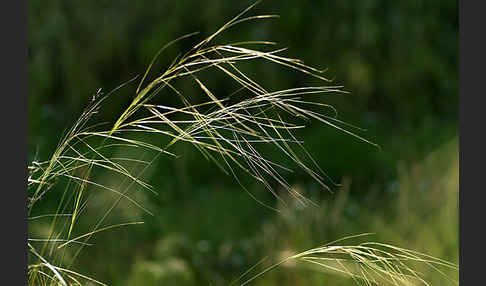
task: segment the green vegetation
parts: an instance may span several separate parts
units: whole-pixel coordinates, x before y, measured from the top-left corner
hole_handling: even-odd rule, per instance
[[[457,120],[454,101],[438,105],[422,100],[411,106],[407,96],[397,103],[396,110],[372,114],[368,110],[368,125],[391,114],[397,118],[374,126],[393,139],[378,141],[387,151],[378,152],[366,138],[381,138],[376,129],[367,133],[342,121],[342,117],[360,120],[357,116],[338,116],[335,106],[350,111],[348,89],[329,81],[326,73],[283,54],[292,53],[262,39],[244,31],[245,22],[276,18],[272,15],[248,16],[246,11],[207,37],[202,33],[183,36],[163,47],[152,61],[146,72],[105,94],[101,88],[87,100],[92,101],[70,130],[65,131],[54,150],[46,143],[56,139],[55,123],[43,125],[34,119],[41,114],[38,94],[50,93],[57,74],[39,76],[35,72],[44,57],[33,45],[31,97],[29,103],[32,136],[30,154],[33,163],[29,166],[29,285],[74,284],[146,285],[241,284],[250,282],[258,285],[368,283],[407,285],[407,280],[435,285],[457,280],[457,141]],[[61,87],[76,93],[88,82],[82,75],[76,76],[78,63],[72,62],[72,69]],[[363,85],[366,66],[355,62],[350,66],[355,74],[354,84]],[[366,110],[380,95],[372,96],[359,99],[363,106],[352,111]],[[457,86],[452,81],[447,88],[436,90],[450,100]],[[64,123],[72,111],[67,107],[54,115]],[[441,145],[448,138],[450,143],[423,161],[422,157]],[[343,237],[372,231],[373,235],[356,236],[330,243]],[[305,58],[314,45],[310,44],[298,57]],[[332,181],[346,173],[341,186]],[[390,69],[382,78],[400,74]],[[432,57],[425,62],[448,64]],[[394,125],[399,123],[405,132],[401,133]],[[455,70],[447,77],[456,81]],[[414,74],[419,68],[415,66],[407,72]],[[401,120],[419,115],[423,119]],[[170,31],[170,25],[165,25],[159,30]],[[175,49],[175,58],[165,58]],[[331,132],[317,126],[331,126]],[[261,27],[253,32],[268,31]],[[457,55],[444,49],[453,58]]]

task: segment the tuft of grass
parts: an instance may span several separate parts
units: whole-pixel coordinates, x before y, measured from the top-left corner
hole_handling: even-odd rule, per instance
[[[315,269],[329,274],[340,275],[353,279],[357,285],[430,285],[425,279],[424,274],[414,269],[414,266],[418,263],[424,264],[442,275],[444,280],[452,284],[458,284],[456,280],[451,279],[443,270],[444,268],[449,270],[458,271],[458,266],[453,263],[428,255],[419,252],[398,247],[393,245],[371,241],[360,243],[356,245],[341,245],[335,243],[340,242],[361,236],[369,235],[371,234],[359,234],[361,235],[348,236],[322,246],[284,257],[283,259],[276,263],[255,274],[243,282],[239,285],[246,285],[275,268],[281,266],[290,268],[295,267],[295,263],[302,262],[316,266]],[[250,273],[251,269],[232,282],[233,284],[241,280]]]
[[[61,139],[50,159],[41,162],[33,161],[28,168],[28,203],[29,229],[42,219],[49,219],[48,228],[42,237],[34,237],[30,233],[27,245],[29,249],[28,285],[82,285],[87,282],[106,285],[71,268],[82,249],[88,245],[94,234],[114,228],[137,224],[141,222],[124,222],[112,225],[104,224],[110,213],[123,200],[152,215],[150,211],[130,195],[133,190],[140,188],[156,193],[152,186],[141,179],[143,173],[161,155],[178,157],[170,150],[173,145],[180,142],[190,143],[208,160],[213,161],[224,173],[234,176],[237,182],[258,202],[273,209],[259,200],[244,187],[239,178],[239,170],[254,178],[284,204],[273,186],[278,185],[304,206],[313,202],[297,191],[285,180],[284,172],[292,172],[292,168],[271,159],[264,152],[262,146],[272,146],[319,183],[325,189],[330,190],[329,184],[334,184],[325,174],[295,134],[295,130],[305,128],[305,123],[313,119],[373,145],[377,145],[352,132],[356,127],[339,120],[335,108],[322,101],[322,96],[331,93],[345,93],[342,86],[327,85],[331,81],[323,76],[324,71],[305,64],[300,60],[283,56],[284,48],[271,49],[276,43],[265,41],[251,41],[221,44],[214,44],[215,39],[226,30],[243,22],[275,18],[276,15],[245,16],[258,2],[243,11],[212,34],[196,44],[186,53],[177,57],[166,70],[158,71],[154,79],[144,85],[159,54],[172,44],[196,35],[196,33],[185,35],[164,46],[156,55],[139,81],[133,100],[112,125],[92,123],[93,118],[113,93],[137,79],[121,85],[106,95],[99,90],[80,117]],[[384,244],[369,243],[356,246],[332,246],[313,249],[287,258],[272,268],[291,260],[305,261],[335,270],[370,284],[378,279],[395,283],[414,277],[425,283],[413,269],[403,265],[403,260],[415,260],[432,265],[440,263],[451,266],[445,262],[414,252]],[[326,85],[300,87],[274,91],[264,87],[239,68],[240,63],[256,60],[276,64],[326,83]],[[86,234],[77,234],[76,227],[90,202],[90,194],[96,190],[112,192],[116,198]],[[202,72],[220,73],[238,86],[232,94],[218,95],[199,77]],[[121,158],[111,156],[115,148],[131,148],[157,152],[156,156],[150,161],[127,157]],[[193,102],[190,97],[177,88],[176,81],[195,84],[205,99],[201,102]],[[36,214],[38,204],[56,196],[58,190],[63,190],[53,214]],[[98,181],[96,175],[101,172],[107,172],[120,178],[119,185],[114,186]],[[136,136],[141,134],[167,138],[163,145]],[[165,105],[161,97],[175,96],[179,104]],[[142,165],[141,172],[135,172],[127,163]],[[262,275],[265,271],[246,281],[243,285]],[[351,270],[349,262],[359,266]],[[339,257],[326,258],[322,255],[335,255]]]

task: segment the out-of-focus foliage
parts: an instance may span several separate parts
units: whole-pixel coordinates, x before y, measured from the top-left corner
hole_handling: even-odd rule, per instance
[[[315,199],[324,209],[340,207],[340,212],[316,213],[316,222],[296,221],[288,231],[277,231],[288,219],[260,206],[245,193],[231,177],[224,176],[211,162],[207,162],[190,146],[178,146],[176,151],[182,158],[157,160],[148,176],[158,192],[158,196],[142,195],[141,199],[156,215],[147,217],[135,209],[121,206],[112,215],[129,219],[144,218],[146,225],[103,233],[93,240],[95,245],[85,249],[76,267],[102,281],[108,281],[116,285],[159,285],[164,281],[178,281],[176,285],[221,283],[230,281],[271,251],[280,251],[287,247],[296,250],[304,250],[345,235],[373,231],[382,239],[447,259],[457,259],[456,222],[439,221],[437,199],[442,192],[433,190],[444,175],[443,169],[453,163],[431,162],[426,172],[415,171],[426,156],[457,135],[458,77],[458,1],[387,1],[383,0],[345,1],[287,1],[264,1],[255,8],[254,13],[277,13],[280,19],[235,26],[220,37],[227,41],[270,40],[290,49],[285,53],[320,68],[329,68],[326,75],[335,79],[333,84],[343,85],[350,94],[329,96],[328,100],[339,110],[339,118],[369,130],[359,134],[381,145],[382,151],[317,123],[300,132],[307,148],[324,170],[337,182],[344,177],[351,179],[347,200],[340,202],[339,191],[333,195],[319,189],[309,177],[296,172],[288,180],[300,185],[304,194]],[[161,55],[154,69],[166,67],[177,54],[184,52],[200,39],[214,31],[251,3],[246,1],[89,1],[31,0],[29,7],[29,159],[45,159],[54,150],[63,131],[75,121],[98,88],[108,91],[142,73],[160,47],[183,34],[200,31],[199,35],[176,44]],[[246,72],[272,88],[281,89],[310,84],[308,79],[274,66],[249,63],[244,66]],[[119,90],[100,118],[112,122],[132,99],[137,85],[133,84]],[[268,282],[279,283],[280,279],[313,279],[280,271],[269,275]],[[249,188],[263,200],[274,202],[261,185],[249,182]],[[223,95],[229,87],[209,76],[205,80]],[[274,227],[283,241],[263,247],[265,239],[278,240],[265,232]],[[456,158],[457,148],[442,151],[440,156]],[[102,210],[86,210],[85,215],[96,217]],[[319,228],[320,222],[332,225],[332,231],[325,226]],[[453,195],[456,188],[448,186],[447,193]],[[107,196],[95,195],[100,201],[109,200]],[[431,213],[431,221],[419,219]],[[443,234],[450,237],[443,241],[437,239]],[[446,213],[457,212],[453,205]]]
[[[400,163],[396,167],[399,173],[396,184],[399,196],[388,205],[377,206],[355,213],[357,202],[349,198],[349,190],[353,182],[349,177],[344,178],[342,191],[331,201],[324,202],[318,209],[291,209],[278,219],[262,226],[260,233],[259,251],[267,251],[268,255],[275,255],[275,253],[295,253],[304,249],[295,249],[296,246],[311,245],[322,245],[340,236],[356,234],[357,229],[373,233],[370,237],[356,239],[354,243],[369,240],[385,242],[392,241],[398,245],[421,252],[427,252],[457,263],[459,239],[458,234],[459,221],[458,212],[458,178],[459,174],[458,141],[456,137],[444,144],[421,161],[413,163],[409,168]],[[303,263],[294,264],[288,263],[286,267],[264,276],[256,285],[293,285],[297,284],[308,285],[316,284],[345,285],[355,285],[352,279],[323,274],[312,267]],[[432,269],[422,264],[417,264],[416,270],[425,274],[430,285],[446,285],[450,283]],[[457,280],[459,273],[452,271],[444,271],[448,275]]]

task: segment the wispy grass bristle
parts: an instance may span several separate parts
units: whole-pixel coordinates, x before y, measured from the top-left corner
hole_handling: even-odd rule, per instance
[[[339,119],[337,110],[323,100],[323,96],[332,93],[346,93],[341,86],[327,84],[332,81],[322,74],[326,71],[304,64],[301,60],[283,56],[285,48],[263,49],[277,45],[269,41],[245,41],[222,44],[213,44],[215,38],[228,29],[244,22],[274,18],[278,15],[263,15],[245,16],[258,2],[243,11],[216,31],[173,60],[166,70],[156,72],[154,79],[149,80],[155,62],[160,54],[172,44],[196,36],[197,32],[184,35],[162,47],[152,59],[143,75],[121,85],[106,95],[99,89],[86,109],[61,139],[51,158],[45,161],[33,161],[28,168],[28,208],[29,224],[42,219],[50,221],[48,237],[30,237],[26,243],[32,256],[28,271],[29,285],[83,285],[85,281],[101,285],[106,284],[69,269],[82,249],[91,246],[89,242],[93,235],[110,229],[141,223],[137,222],[104,225],[106,218],[121,201],[125,201],[150,214],[154,213],[130,195],[137,188],[156,193],[152,186],[142,179],[144,172],[161,156],[177,157],[172,148],[178,143],[191,143],[205,158],[213,162],[225,173],[232,176],[252,198],[265,207],[279,211],[268,204],[261,201],[245,187],[239,177],[242,172],[257,180],[281,202],[285,203],[276,190],[276,185],[285,190],[299,203],[306,206],[314,203],[292,187],[286,180],[285,173],[293,172],[296,165],[327,190],[336,185],[315,161],[294,132],[305,127],[311,120],[327,125],[369,144],[377,145],[351,131],[358,128]],[[397,285],[406,285],[411,278],[429,285],[405,261],[416,261],[433,266],[456,267],[448,262],[389,245],[370,242],[354,246],[328,246],[312,249],[289,257],[242,283],[247,284],[275,267],[292,260],[307,262],[335,272],[342,273],[368,285],[382,281]],[[327,85],[299,87],[282,90],[270,90],[238,68],[241,62],[257,61],[278,65],[321,81]],[[102,111],[103,105],[113,93],[138,79],[133,100],[107,130],[105,125],[91,122],[94,115]],[[87,196],[96,190],[108,191],[117,197],[90,230],[83,234],[77,233],[76,227],[87,208]],[[53,214],[36,214],[36,205],[53,190],[53,185],[63,181],[62,199]],[[199,75],[204,72],[219,73],[238,87],[230,94],[217,94]],[[177,79],[195,84],[203,102],[194,102],[176,86]],[[135,149],[139,155],[149,151],[157,154],[149,161],[140,157],[122,157],[111,154],[118,148]],[[261,146],[274,146],[293,166],[285,165],[284,160],[271,158]],[[120,184],[115,186],[99,180],[98,172],[104,172],[117,177]],[[161,96],[174,95],[180,104],[164,104]],[[150,136],[162,136],[167,140],[164,144],[149,142]],[[134,165],[143,166],[135,173]],[[33,247],[34,243],[43,243],[41,247]],[[241,276],[239,281],[248,275],[250,271]]]
[[[458,271],[458,266],[450,262],[415,251],[410,250],[383,243],[371,242],[366,242],[355,245],[340,245],[335,243],[353,238],[371,234],[362,234],[360,235],[348,236],[328,244],[292,255],[287,255],[278,262],[251,276],[251,271],[247,271],[234,282],[241,281],[241,285],[246,285],[263,275],[279,267],[292,268],[302,264],[294,264],[299,262],[307,265],[316,266],[314,269],[332,274],[338,274],[352,279],[359,285],[430,285],[422,273],[414,270],[414,264],[418,263],[426,265],[443,276],[445,281],[453,285],[458,285],[458,282],[446,275],[443,270],[449,270]],[[246,276],[250,276],[247,280],[242,280]]]

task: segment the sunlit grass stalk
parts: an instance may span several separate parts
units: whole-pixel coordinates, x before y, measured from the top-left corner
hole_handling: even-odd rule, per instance
[[[348,236],[322,246],[287,256],[275,263],[250,276],[255,267],[264,261],[261,261],[236,279],[230,285],[238,283],[243,286],[249,284],[263,275],[279,267],[286,267],[288,271],[299,263],[314,265],[316,270],[320,270],[330,274],[336,274],[351,278],[359,285],[430,285],[422,274],[414,269],[412,264],[419,263],[426,265],[443,276],[445,281],[456,286],[458,282],[445,275],[444,270],[458,271],[458,266],[450,262],[418,252],[383,243],[373,242],[366,242],[355,245],[341,245],[336,243],[362,236],[371,235],[367,234]]]
[[[325,189],[329,189],[328,184],[332,182],[304,148],[303,142],[293,134],[294,130],[305,128],[303,121],[316,120],[370,144],[376,145],[351,131],[355,127],[338,119],[336,109],[328,104],[312,99],[316,94],[345,93],[341,86],[319,86],[297,87],[271,92],[237,67],[240,62],[258,60],[278,65],[328,83],[328,79],[321,74],[325,71],[306,65],[300,60],[286,57],[280,54],[286,49],[264,50],[250,49],[250,45],[269,47],[275,43],[266,41],[252,41],[213,45],[213,40],[227,29],[243,22],[278,17],[274,15],[244,16],[256,3],[236,16],[215,32],[198,43],[184,55],[175,59],[165,71],[158,72],[156,78],[144,85],[158,56],[170,45],[197,34],[187,34],[167,44],[155,55],[138,84],[134,98],[109,129],[104,131],[99,124],[89,125],[92,116],[101,110],[102,105],[117,88],[106,95],[96,94],[87,109],[64,136],[48,161],[34,162],[28,167],[29,208],[30,224],[43,216],[30,216],[37,203],[47,195],[56,181],[64,178],[68,181],[63,198],[51,223],[49,238],[32,238],[28,243],[30,253],[36,257],[37,262],[29,265],[29,285],[64,285],[82,285],[82,280],[105,285],[87,276],[61,266],[68,247],[79,246],[72,259],[71,263],[94,234],[110,229],[138,223],[134,222],[103,226],[104,220],[121,200],[125,200],[149,214],[153,213],[130,196],[129,192],[135,185],[154,192],[149,184],[140,179],[142,174],[135,174],[119,161],[141,163],[146,171],[151,163],[140,159],[108,157],[104,152],[113,147],[132,148],[154,151],[159,155],[177,156],[169,150],[175,143],[184,142],[192,144],[206,158],[214,162],[223,172],[234,176],[237,181],[255,200],[264,205],[243,186],[237,175],[237,169],[256,179],[278,199],[282,201],[274,186],[279,185],[305,206],[312,202],[303,195],[293,189],[281,172],[291,172],[292,168],[271,160],[259,148],[260,144],[272,145],[297,166],[306,172]],[[417,273],[403,263],[404,260],[414,260],[432,265],[439,264],[434,258],[387,245],[369,243],[356,246],[332,246],[313,249],[290,257],[272,267],[276,267],[289,260],[297,260],[313,263],[363,281],[369,284],[379,278],[395,285],[412,277],[424,282]],[[86,205],[85,196],[91,189],[105,190],[115,194],[117,198],[91,230],[84,234],[74,234],[75,225]],[[204,71],[221,72],[229,79],[240,86],[234,93],[223,96],[214,93],[197,75]],[[172,83],[178,79],[195,82],[206,101],[194,103]],[[99,170],[103,170],[122,177],[129,185],[122,190],[94,180],[91,176]],[[159,146],[144,140],[131,139],[129,134],[141,134],[162,135],[171,140],[164,146]],[[180,106],[168,106],[158,103],[156,99],[164,91],[174,94],[180,101]],[[52,252],[61,251],[56,265],[45,258],[46,246],[56,244],[48,255],[55,258]],[[344,254],[349,256],[347,260],[322,257],[331,254]],[[351,271],[344,265],[348,262],[359,264],[359,271]],[[40,252],[33,246],[33,242],[46,242]],[[59,228],[58,219],[65,216],[70,219]],[[243,286],[271,269],[270,268],[245,281]],[[234,102],[235,94],[244,94],[244,98]],[[385,250],[379,250],[375,246],[382,246]],[[328,261],[334,261],[336,265],[329,265]],[[441,262],[443,266],[452,266],[445,262]]]

